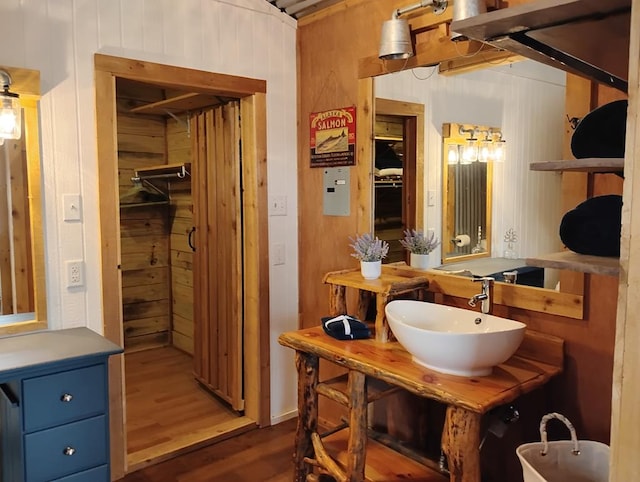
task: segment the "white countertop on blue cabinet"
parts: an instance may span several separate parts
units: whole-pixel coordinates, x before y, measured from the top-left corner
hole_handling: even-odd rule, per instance
[[[14,378],[15,374],[25,370],[32,371],[42,365],[50,368],[50,364],[63,364],[77,361],[87,357],[104,357],[123,352],[122,348],[91,330],[83,327],[58,330],[45,330],[0,337],[0,381]]]
[[[38,331],[0,338],[0,480],[7,482],[110,482],[108,364],[109,356],[123,352],[122,348],[87,328]]]

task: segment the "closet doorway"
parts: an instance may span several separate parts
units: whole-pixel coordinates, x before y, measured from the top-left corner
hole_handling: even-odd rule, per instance
[[[111,370],[111,387],[120,398],[112,397],[112,432],[123,431],[122,438],[111,436],[114,456],[122,454],[123,471],[128,472],[192,448],[268,423],[268,362],[268,282],[265,244],[259,239],[266,230],[266,192],[264,154],[264,82],[111,57],[96,55],[96,97],[97,101],[103,247],[103,280],[117,280],[118,292],[104,281],[105,335],[125,346],[123,378],[117,369]],[[116,205],[117,214],[110,208],[109,199]],[[121,301],[116,312],[114,295]],[[117,194],[107,188],[112,183]],[[113,116],[100,116],[110,110]]]
[[[424,169],[423,157],[424,147],[424,105],[379,98],[375,98],[374,148],[374,188],[373,198],[374,234],[389,243],[390,249],[385,262],[406,261],[406,251],[399,242],[405,229],[415,229],[423,223],[422,195],[419,191],[418,185],[423,187]]]

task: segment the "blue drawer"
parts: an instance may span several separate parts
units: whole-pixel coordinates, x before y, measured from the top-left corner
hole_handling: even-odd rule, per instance
[[[100,416],[29,434],[24,437],[25,453],[26,482],[40,482],[49,481],[108,463],[107,429],[107,416]],[[68,448],[72,450],[73,454],[64,454]]]
[[[110,475],[109,468],[107,465],[103,465],[98,467],[55,480],[54,482],[110,482]]]
[[[87,367],[29,379],[23,380],[24,426],[25,433],[51,427],[76,420],[105,413],[107,397],[105,383],[106,376],[104,363]]]

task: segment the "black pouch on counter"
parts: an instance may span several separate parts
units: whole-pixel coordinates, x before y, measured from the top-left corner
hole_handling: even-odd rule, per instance
[[[618,195],[603,195],[588,199],[564,215],[561,221],[559,235],[566,247],[575,252],[580,254],[600,256],[619,256],[620,252],[621,217],[622,197]]]
[[[322,317],[322,326],[326,334],[340,340],[344,340],[365,339],[370,337],[371,335],[370,331],[366,324],[354,317],[349,315],[339,315],[335,317]]]

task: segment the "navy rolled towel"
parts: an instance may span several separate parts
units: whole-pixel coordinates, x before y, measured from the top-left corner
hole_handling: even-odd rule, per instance
[[[349,315],[339,315],[335,317],[322,317],[322,326],[326,334],[340,340],[349,340],[369,338],[371,335],[370,331],[366,324],[354,317]]]
[[[559,235],[566,247],[575,252],[581,254],[600,256],[620,256],[620,248],[622,195],[603,195],[588,199],[566,213],[561,220]]]

